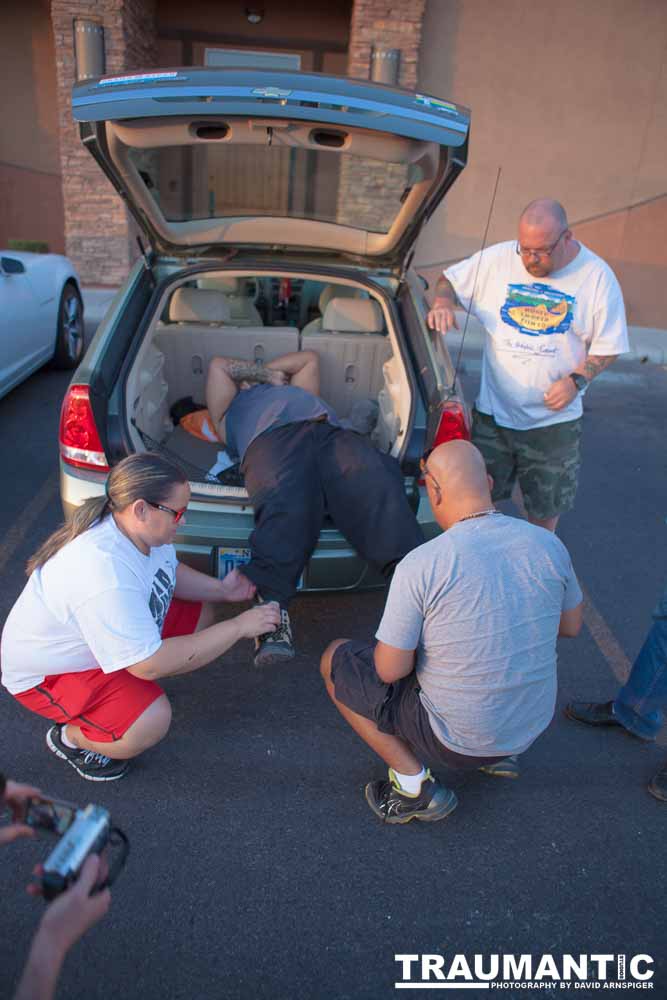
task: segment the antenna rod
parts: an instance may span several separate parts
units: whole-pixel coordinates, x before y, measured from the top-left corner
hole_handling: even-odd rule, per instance
[[[470,314],[474,298],[482,254],[485,248],[492,214],[498,189],[502,168],[499,166],[486,223],[482,244],[479,254],[473,287],[466,315],[463,332],[457,357],[451,391],[454,393],[465,338]]]

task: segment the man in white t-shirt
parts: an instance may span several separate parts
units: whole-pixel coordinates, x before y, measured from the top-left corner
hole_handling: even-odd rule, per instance
[[[524,752],[550,724],[556,702],[556,636],[576,636],[580,628],[582,595],[567,550],[559,538],[520,519],[504,516],[492,505],[483,457],[469,441],[453,440],[436,448],[421,464],[431,508],[444,533],[413,550],[397,565],[375,642],[335,640],[322,655],[321,670],[331,699],[352,728],[389,766],[388,780],[369,782],[364,793],[372,811],[387,823],[441,820],[457,806],[456,794],[434,778],[426,766],[483,771],[497,775],[517,775],[499,767],[510,756]]]
[[[518,240],[496,244],[447,269],[438,282],[428,325],[443,334],[458,326],[455,314],[457,305],[471,312],[487,330],[480,389],[473,414],[473,441],[481,451],[494,482],[493,500],[508,499],[518,479],[529,521],[554,531],[560,515],[574,505],[580,459],[582,397],[591,380],[629,349],[624,303],[620,287],[609,265],[573,237],[562,204],[544,197],[529,204],[519,219]]]

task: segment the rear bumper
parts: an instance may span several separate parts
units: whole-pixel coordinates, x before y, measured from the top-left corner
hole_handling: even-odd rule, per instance
[[[220,502],[212,503],[193,499],[175,541],[179,559],[197,569],[212,576],[217,572],[217,548],[246,548],[253,525],[253,507]],[[320,533],[319,541],[304,571],[302,590],[308,592],[331,590],[361,590],[382,588],[386,582],[382,576],[365,562],[334,527],[325,526]],[[106,474],[74,469],[61,462],[60,471],[61,499],[66,520],[88,498],[103,495]],[[420,488],[416,514],[426,540],[432,539],[438,532],[424,488]]]

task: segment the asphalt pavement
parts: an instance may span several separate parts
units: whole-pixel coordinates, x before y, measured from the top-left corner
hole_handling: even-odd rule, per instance
[[[549,955],[648,954],[654,959],[653,997],[667,998],[665,923],[667,807],[646,793],[646,782],[667,756],[664,734],[657,745],[641,743],[616,731],[589,730],[562,717],[567,699],[609,699],[641,645],[664,575],[666,559],[665,367],[631,361],[600,376],[586,397],[583,471],[576,510],[562,519],[559,533],[568,547],[587,596],[586,625],[578,639],[559,642],[559,699],[553,724],[523,757],[520,780],[442,776],[459,794],[459,808],[442,823],[384,827],[370,812],[361,794],[366,780],[383,775],[382,765],[343,723],[327,700],[317,669],[320,652],[335,636],[370,637],[382,612],[383,594],[303,596],[293,607],[298,657],[280,669],[255,671],[245,642],[210,668],[165,683],[174,707],[173,731],[120,782],[101,786],[85,782],[44,748],[45,723],[0,694],[0,761],[4,771],[63,799],[104,804],[131,839],[130,859],[114,890],[111,912],[73,951],[63,971],[59,995],[101,998],[266,1000],[382,1000],[395,995],[401,969],[395,954],[482,955]],[[3,536],[0,546],[0,621],[23,586],[23,562],[61,520],[57,491],[57,418],[68,376],[44,369],[0,402]],[[50,846],[44,839],[3,849],[0,927],[0,997],[9,996],[42,907],[22,891],[30,871]],[[478,379],[479,357],[466,351],[463,379],[470,398]],[[554,988],[502,990],[507,997],[571,995]],[[469,997],[461,985],[447,995]]]

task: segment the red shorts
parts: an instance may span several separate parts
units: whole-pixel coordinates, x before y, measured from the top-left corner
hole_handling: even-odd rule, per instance
[[[155,700],[162,696],[164,690],[155,682],[139,678],[122,669],[108,674],[98,668],[89,670],[46,677],[38,686],[14,696],[24,707],[57,723],[69,723],[78,728],[88,740],[101,743],[118,740]],[[173,598],[163,624],[162,638],[193,634],[201,613],[202,604]]]

